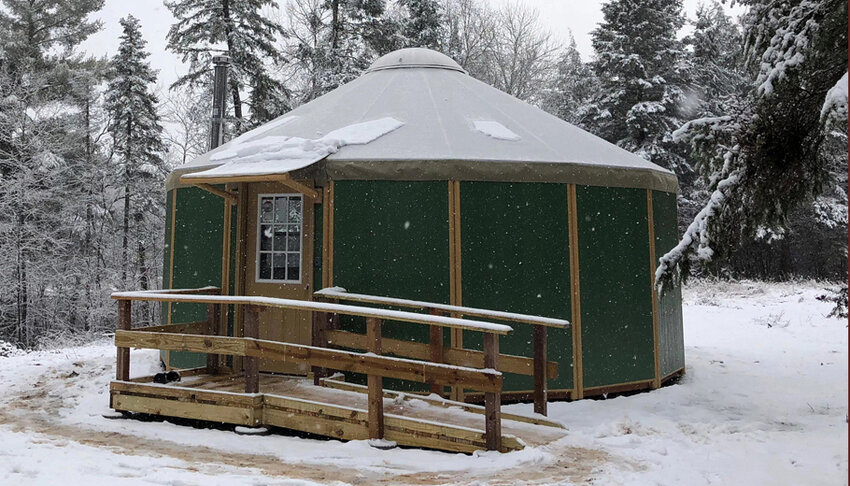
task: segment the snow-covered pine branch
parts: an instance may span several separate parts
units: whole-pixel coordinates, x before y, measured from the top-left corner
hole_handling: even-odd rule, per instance
[[[760,62],[746,81],[711,106],[710,112],[686,123],[672,133],[672,139],[689,143],[701,174],[713,192],[684,234],[678,246],[660,259],[658,280],[671,281],[676,266],[686,279],[693,264],[703,268],[720,253],[728,259],[739,246],[771,234],[784,233],[790,213],[805,205],[811,206],[813,220],[825,217],[830,220],[824,227],[847,221],[839,215],[846,212],[846,198],[825,201],[820,197],[827,189],[842,184],[837,174],[846,173],[846,136],[833,137],[827,113],[835,113],[846,131],[847,50],[836,46],[847,46],[847,3],[837,0],[799,0],[795,2],[775,2],[768,0],[743,0],[748,9],[744,22],[748,59]]]

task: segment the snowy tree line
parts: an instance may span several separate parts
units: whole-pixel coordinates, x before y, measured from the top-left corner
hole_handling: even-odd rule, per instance
[[[114,327],[115,310],[107,295],[113,290],[154,288],[160,286],[165,177],[170,170],[207,150],[213,56],[226,52],[233,58],[228,91],[227,139],[258,126],[359,76],[376,57],[402,47],[429,47],[450,55],[473,76],[676,172],[681,183],[680,208],[684,238],[676,251],[664,257],[661,269],[738,277],[843,279],[846,274],[847,188],[847,5],[837,0],[737,1],[748,8],[741,20],[728,17],[720,4],[706,1],[691,20],[684,17],[680,0],[610,0],[602,6],[604,19],[592,33],[594,56],[582,60],[573,39],[559,39],[546,29],[535,11],[518,3],[496,6],[483,0],[179,0],[164,2],[176,19],[167,36],[168,49],[182,56],[187,71],[166,91],[158,92],[139,20],[124,17],[119,51],[110,59],[91,57],[79,45],[103,26],[90,15],[103,8],[104,0],[0,0],[0,338],[31,348],[58,339],[87,339]],[[155,321],[157,309],[139,307],[137,319]]]

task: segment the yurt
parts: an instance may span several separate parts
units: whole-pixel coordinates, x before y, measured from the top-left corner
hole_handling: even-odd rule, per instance
[[[675,174],[469,76],[456,62],[439,52],[418,48],[397,50],[378,59],[362,76],[175,169],[167,181],[167,220],[163,286],[171,289],[217,286],[227,295],[254,295],[309,300],[321,289],[342,288],[348,292],[497,310],[570,320],[570,328],[548,332],[548,359],[558,363],[557,378],[548,380],[549,399],[567,399],[654,388],[684,372],[681,294],[677,287],[657,296],[654,275],[657,260],[677,242],[677,180]],[[311,320],[308,312],[281,309],[262,314],[260,338],[310,344]],[[501,353],[530,356],[532,326],[518,327],[501,341]],[[170,324],[202,320],[205,309],[175,302],[164,307],[164,320]],[[530,376],[507,375],[502,400],[527,399],[532,388]],[[427,328],[389,322],[384,335],[428,342]],[[169,368],[186,368],[203,364],[203,355],[173,352],[163,355]],[[458,329],[445,335],[447,346],[480,349],[480,338]],[[305,368],[260,360],[262,371],[306,374]],[[238,336],[241,316],[229,312],[229,332]]]

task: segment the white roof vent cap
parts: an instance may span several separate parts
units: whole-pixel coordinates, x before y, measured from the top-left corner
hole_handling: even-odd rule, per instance
[[[374,61],[367,71],[368,72],[390,69],[417,68],[427,68],[444,69],[458,71],[463,73],[467,73],[459,64],[444,54],[430,49],[422,48],[404,48],[389,53],[381,57]]]

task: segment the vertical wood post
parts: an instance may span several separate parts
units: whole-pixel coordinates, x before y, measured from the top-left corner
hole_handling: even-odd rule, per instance
[[[584,395],[582,345],[580,270],[578,221],[577,210],[577,193],[575,184],[567,184],[567,214],[568,220],[569,244],[571,303],[571,322],[573,349],[573,376],[574,384],[573,391],[570,396],[570,400],[582,399]]]
[[[533,326],[533,366],[534,388],[534,412],[543,415],[547,415],[547,404],[548,398],[547,375],[546,365],[547,363],[547,327],[540,325]]]
[[[368,417],[369,439],[383,439],[384,435],[384,423],[382,385],[382,377],[377,375],[369,374],[367,379],[368,389]],[[381,355],[381,320],[377,318],[366,318],[367,330],[367,335],[368,351],[377,355]]]
[[[436,363],[443,363],[444,358],[443,353],[443,327],[430,324],[429,329],[430,361]],[[432,383],[430,386],[430,392],[443,396],[443,385],[436,383]],[[431,309],[429,314],[439,316],[443,313],[436,309]]]
[[[659,352],[659,328],[658,299],[655,280],[656,268],[655,232],[654,223],[654,213],[652,193],[652,189],[647,189],[648,234],[649,239],[650,273],[651,296],[653,327],[654,374],[652,385],[653,390],[661,387],[660,357]]]
[[[326,332],[328,326],[330,315],[326,312],[313,311],[312,316],[312,346],[324,348],[328,347]],[[316,386],[321,385],[321,379],[328,375],[326,368],[313,366],[311,370],[313,374],[313,381]]]
[[[117,350],[116,375],[116,380],[129,381],[130,352],[130,348],[118,347]],[[120,330],[131,330],[131,310],[132,300],[118,300],[118,324],[117,328]]]
[[[488,450],[500,450],[501,446],[501,427],[500,404],[501,392],[487,392],[484,394],[485,404],[485,435],[486,445]],[[484,346],[484,367],[495,370],[498,366],[499,346],[497,334],[486,332],[483,334]]]
[[[220,304],[208,304],[208,310],[207,314],[208,326],[207,335],[218,335],[219,331],[221,315],[220,312],[221,307]],[[208,374],[217,374],[219,371],[222,357],[221,355],[208,353],[206,366]]]
[[[243,359],[243,365],[245,377],[245,393],[259,393],[259,367],[258,358],[246,356]],[[249,338],[258,338],[259,332],[259,317],[260,307],[253,305],[247,305],[244,309],[244,337]]]

